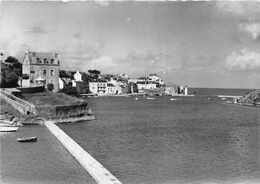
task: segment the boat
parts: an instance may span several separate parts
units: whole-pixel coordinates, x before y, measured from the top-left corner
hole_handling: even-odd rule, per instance
[[[138,98],[135,98],[135,100],[138,100]]]
[[[15,126],[0,126],[0,132],[13,132],[17,131],[19,127]]]
[[[37,137],[28,137],[26,138],[17,138],[17,141],[20,142],[33,142],[37,141]]]
[[[147,100],[151,100],[156,98],[147,97]]]
[[[174,101],[179,99],[174,98],[170,98],[170,101]]]

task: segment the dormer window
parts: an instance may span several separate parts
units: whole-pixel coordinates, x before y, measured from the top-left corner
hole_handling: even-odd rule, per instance
[[[44,60],[44,64],[48,64],[48,61],[45,57]]]
[[[40,59],[41,58],[36,58],[37,62],[37,63],[41,64],[42,63]]]

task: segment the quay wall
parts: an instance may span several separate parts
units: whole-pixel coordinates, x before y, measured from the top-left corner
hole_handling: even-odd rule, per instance
[[[78,161],[87,171],[93,178],[98,184],[121,184],[121,182],[114,176],[96,160],[71,138],[57,126],[51,121],[45,121],[44,124],[50,131],[53,135],[57,137],[57,138],[64,146]]]
[[[7,92],[1,89],[0,90],[0,98],[2,98],[4,100],[14,108],[20,112],[21,114],[26,115],[32,114],[36,115],[36,109],[34,105],[27,102]]]
[[[50,105],[44,106],[36,106],[37,115],[38,113],[40,116],[55,117],[65,117],[63,118],[70,117],[74,117],[87,112],[87,103],[82,103],[84,104],[72,105],[65,105],[67,106],[62,105],[58,105],[48,106]]]

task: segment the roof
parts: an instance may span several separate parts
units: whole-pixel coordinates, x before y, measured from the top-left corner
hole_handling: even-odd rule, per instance
[[[144,81],[138,81],[137,84],[146,84],[146,82]]]
[[[30,61],[30,63],[38,63],[38,61],[41,61],[43,64],[45,60],[46,62],[47,60],[48,64],[51,64],[52,59],[54,62],[56,58],[57,59],[58,58],[58,54],[56,53],[39,52],[29,52],[27,53]],[[56,64],[60,64],[58,63],[53,63]]]
[[[126,86],[122,85],[118,85],[122,88],[126,88]]]
[[[116,87],[111,83],[107,83],[107,86],[110,87]]]

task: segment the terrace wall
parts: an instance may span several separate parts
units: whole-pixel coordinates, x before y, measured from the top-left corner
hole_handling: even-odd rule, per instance
[[[34,105],[27,102],[7,92],[1,89],[0,90],[0,97],[3,99],[14,108],[20,112],[22,114],[27,115],[32,114],[36,115],[36,109]]]
[[[87,111],[87,103],[83,103],[83,104],[76,105],[64,106],[60,105],[52,106],[36,106],[36,110],[38,115],[45,117],[74,117],[78,116],[83,113],[86,113]]]

